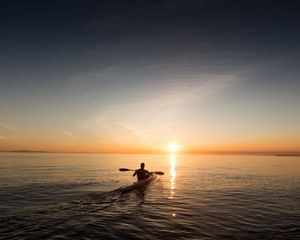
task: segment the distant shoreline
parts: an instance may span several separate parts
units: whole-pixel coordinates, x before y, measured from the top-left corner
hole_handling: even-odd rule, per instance
[[[288,157],[300,157],[300,153],[296,152],[297,153],[290,152],[292,153],[288,153],[268,152],[178,152],[175,154],[182,155],[247,155],[251,156],[252,155],[267,156]],[[0,150],[0,153],[52,153],[73,154],[154,154],[152,155],[161,154],[171,154],[168,152],[140,152],[132,153],[120,152],[73,152],[45,151],[39,150],[41,151],[35,150],[9,150],[11,151]]]

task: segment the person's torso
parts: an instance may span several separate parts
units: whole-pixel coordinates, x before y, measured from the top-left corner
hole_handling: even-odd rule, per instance
[[[144,169],[139,169],[136,171],[138,180],[139,181],[146,179],[148,176],[148,172]]]

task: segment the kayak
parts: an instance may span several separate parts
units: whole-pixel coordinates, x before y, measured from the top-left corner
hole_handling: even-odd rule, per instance
[[[156,178],[156,175],[154,174],[153,173],[150,177],[144,180],[131,184],[132,185],[122,187],[118,189],[121,193],[122,193],[134,190],[140,188],[141,188],[148,185],[150,183]]]

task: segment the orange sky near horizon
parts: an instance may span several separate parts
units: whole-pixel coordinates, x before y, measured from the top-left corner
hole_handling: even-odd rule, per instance
[[[130,153],[128,154],[143,153],[148,154],[155,153],[169,153],[168,146],[171,142],[178,144],[178,153],[191,154],[212,153],[210,154],[235,153],[287,153],[300,152],[300,139],[263,140],[238,142],[229,144],[206,144],[190,146],[182,141],[173,142],[175,141],[166,142],[153,146],[149,146],[111,143],[103,144],[96,142],[89,141],[88,143],[81,140],[72,141],[64,139],[50,143],[45,140],[37,142],[27,140],[23,142],[16,141],[15,139],[11,139],[8,141],[1,141],[0,147],[0,151],[11,151],[22,150],[39,151],[62,152],[75,152],[98,153]]]
[[[155,98],[145,96],[142,101],[132,102],[129,97],[120,99],[113,104],[99,107],[97,105],[91,114],[83,108],[70,110],[64,113],[56,114],[49,110],[46,103],[40,102],[43,106],[38,115],[36,110],[27,113],[10,110],[13,114],[10,119],[0,120],[0,151],[30,150],[35,151],[70,152],[125,153],[164,153],[171,142],[177,143],[179,147],[179,153],[191,153],[270,152],[300,152],[300,113],[295,103],[300,96],[289,93],[289,99],[273,94],[266,98],[266,93],[239,96],[233,94],[231,90],[239,86],[240,82],[235,80],[230,84],[213,80],[205,85],[205,92],[201,84],[197,90],[195,86],[187,92],[182,90],[155,95]],[[59,112],[63,111],[64,107],[56,106],[55,111]],[[240,92],[246,89],[239,89]]]

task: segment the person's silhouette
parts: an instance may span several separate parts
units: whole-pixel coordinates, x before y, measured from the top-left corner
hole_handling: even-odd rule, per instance
[[[141,181],[147,179],[151,174],[151,173],[144,169],[145,165],[144,163],[141,163],[140,168],[141,166],[141,168],[135,171],[133,175],[133,176],[137,175],[138,181]]]

